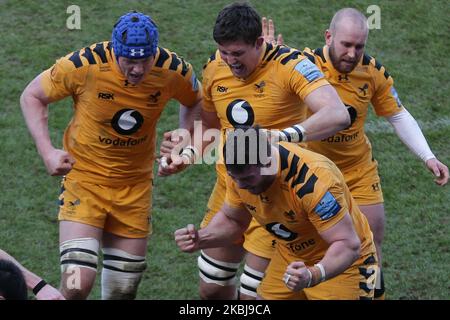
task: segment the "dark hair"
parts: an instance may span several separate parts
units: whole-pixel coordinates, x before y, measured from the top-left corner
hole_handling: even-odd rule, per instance
[[[241,40],[248,44],[253,45],[262,34],[262,28],[261,17],[251,5],[247,3],[242,3],[236,2],[225,7],[219,14],[216,20],[213,32],[214,41],[219,44]]]
[[[226,141],[223,147],[223,152],[224,160],[227,170],[238,173],[242,172],[248,169],[249,166],[254,165],[261,167],[265,167],[270,163],[271,149],[271,145],[268,139],[266,132],[258,127],[241,126],[236,128],[227,130],[227,134]]]
[[[21,271],[13,262],[6,260],[0,260],[0,295],[4,297],[7,300],[27,300],[27,288],[24,277]]]

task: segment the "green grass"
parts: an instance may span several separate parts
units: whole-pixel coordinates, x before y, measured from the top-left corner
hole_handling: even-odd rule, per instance
[[[19,107],[19,97],[26,84],[37,74],[52,64],[55,59],[81,47],[109,38],[113,24],[120,15],[131,9],[141,10],[152,15],[160,30],[160,44],[178,53],[192,63],[199,75],[204,63],[216,48],[212,38],[212,28],[217,14],[228,1],[174,0],[110,2],[76,1],[81,8],[81,30],[66,30],[66,9],[72,1],[0,1],[0,27],[2,34],[0,69],[0,138],[0,179],[0,246],[12,254],[26,266],[57,287],[59,280],[57,205],[59,179],[48,176],[26,129]],[[449,189],[435,186],[431,175],[424,167],[402,144],[391,130],[373,130],[368,133],[374,146],[374,153],[380,164],[387,215],[387,227],[384,248],[384,269],[388,297],[392,299],[448,299],[450,295],[450,246]],[[449,3],[445,1],[380,1],[382,29],[370,31],[367,52],[382,61],[396,81],[396,87],[404,104],[414,116],[425,124],[424,132],[433,150],[442,162],[449,164],[450,110],[447,100],[449,89]],[[154,207],[154,234],[149,243],[148,267],[138,294],[139,299],[196,299],[198,279],[195,255],[180,254],[173,240],[173,230],[192,222],[198,224],[202,219],[208,197],[215,178],[213,166],[198,165],[175,177],[155,178]],[[300,48],[307,46],[314,48],[323,45],[323,32],[334,12],[344,6],[354,6],[364,12],[373,1],[325,1],[267,0],[253,2],[260,13],[272,17],[289,45]],[[60,146],[62,134],[71,114],[70,103],[67,99],[50,107],[51,136],[55,145]],[[158,126],[158,134],[177,126],[177,106],[172,101],[165,110]],[[90,296],[93,300],[101,297],[98,283]],[[379,120],[372,115],[368,119],[377,127]],[[442,117],[445,121],[438,126],[433,124]]]

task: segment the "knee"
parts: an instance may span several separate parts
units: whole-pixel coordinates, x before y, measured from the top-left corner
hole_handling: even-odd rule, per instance
[[[113,248],[104,248],[103,251],[102,287],[102,300],[130,300],[136,297],[138,287],[142,277],[142,275],[146,268],[146,261],[145,256],[138,256],[130,254],[122,250]]]
[[[61,279],[61,291],[66,299],[86,299],[91,291],[95,278],[97,269],[99,242],[93,238],[78,238],[63,242],[60,246],[60,259],[62,276]]]
[[[220,261],[208,256],[205,252],[201,251],[201,254],[198,258],[199,275],[201,280],[200,285],[199,292],[201,299],[236,299],[236,274],[240,263],[233,263]]]
[[[252,268],[246,264],[240,278],[240,300],[253,300],[257,298],[257,289],[262,280],[264,276],[264,272],[261,272]]]

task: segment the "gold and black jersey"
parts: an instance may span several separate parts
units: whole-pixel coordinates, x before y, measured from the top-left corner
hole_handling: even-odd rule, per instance
[[[60,59],[49,69],[43,72],[41,82],[44,92],[52,102],[70,96],[73,100],[74,115],[66,130],[64,137],[64,147],[76,160],[73,170],[68,174],[79,179],[104,184],[118,184],[143,181],[151,178],[155,151],[156,124],[166,103],[173,98],[186,106],[193,106],[202,93],[191,65],[174,53],[164,48],[158,48],[154,64],[150,71],[138,85],[132,85],[120,71],[110,42],[100,42],[72,53]]]
[[[322,258],[329,246],[321,237],[319,233],[327,230],[340,221],[347,212],[351,215],[355,230],[361,241],[361,256],[374,252],[370,228],[366,219],[363,215],[352,197],[341,173],[333,162],[321,155],[302,148],[296,144],[281,142],[279,146],[278,170],[276,178],[270,187],[261,194],[255,195],[238,187],[231,177],[227,176],[226,203],[232,207],[245,209],[252,214],[259,224],[279,240],[284,251],[291,256],[299,258],[307,264],[314,264]]]
[[[247,125],[251,126],[258,125],[264,128],[281,129],[297,124],[306,118],[306,110],[301,103],[309,93],[321,86],[329,84],[317,67],[312,63],[298,50],[284,46],[275,46],[265,45],[260,58],[260,62],[253,73],[247,79],[241,79],[234,76],[229,67],[222,59],[218,50],[210,59],[203,70],[203,84],[204,110],[217,113],[222,129],[232,128],[238,125]]]
[[[401,111],[403,108],[393,84],[394,82],[384,66],[371,56],[364,54],[355,69],[347,74],[342,74],[335,69],[330,59],[327,46],[313,50],[307,48],[302,52],[312,63],[316,64],[329,82],[336,90],[344,103],[350,110],[351,114],[355,117],[355,121],[349,128],[345,129],[326,139],[308,142],[307,148],[324,155],[335,162],[341,170],[353,169],[357,165],[364,165],[372,160],[371,145],[364,131],[364,125],[370,103],[378,116],[390,116]]]

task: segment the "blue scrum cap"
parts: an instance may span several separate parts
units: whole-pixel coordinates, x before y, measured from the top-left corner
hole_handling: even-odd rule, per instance
[[[158,42],[158,32],[157,27],[150,17],[139,12],[131,12],[120,17],[114,26],[112,34],[112,42],[114,51],[116,58],[120,56],[132,59],[146,58],[150,56],[154,56],[156,53]]]

